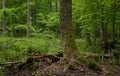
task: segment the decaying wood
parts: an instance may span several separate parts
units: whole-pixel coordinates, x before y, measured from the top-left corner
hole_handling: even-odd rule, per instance
[[[32,60],[32,62],[37,61],[43,60],[47,62],[51,62],[49,61],[54,62],[55,60],[55,62],[59,60],[62,55],[56,54],[36,54],[38,55],[34,54],[29,54],[27,60],[27,61],[13,62],[2,62],[1,61],[0,66],[5,65],[12,65],[22,63],[29,62],[29,60]],[[61,54],[61,53],[60,52],[60,54]]]
[[[37,61],[43,60],[47,62],[54,62],[58,61],[61,57],[64,57],[62,56],[64,54],[60,53],[61,54],[63,54],[61,55],[59,55],[59,53],[57,54],[29,54],[27,60],[27,61],[13,62],[2,62],[1,61],[0,66],[5,65],[12,65],[17,64],[24,63],[32,59],[32,62]],[[83,53],[84,56],[96,58],[100,57],[100,55],[93,53]],[[113,56],[109,54],[104,54],[103,57],[107,59]]]
[[[96,58],[101,56],[99,54],[91,53],[83,53],[84,56],[92,57]],[[104,54],[103,56],[104,58],[108,58],[112,57],[112,55],[108,54]]]
[[[22,61],[20,62],[2,62],[1,61],[0,66],[5,65],[11,65],[14,64],[12,65],[22,63]]]

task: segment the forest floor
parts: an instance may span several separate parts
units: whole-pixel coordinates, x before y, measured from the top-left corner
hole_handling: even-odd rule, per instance
[[[60,58],[62,58],[62,54],[57,55],[59,54],[54,55],[50,54],[31,54],[33,55],[29,55],[27,60],[23,62],[3,63],[2,65],[6,64],[4,65],[6,66],[3,71],[3,76],[120,76],[120,64],[115,65],[109,64],[107,60],[100,64],[99,62],[99,65],[102,70],[100,71],[95,70],[91,69],[86,66],[84,66],[80,65],[68,70],[69,69],[64,68],[66,67],[64,66],[60,63]]]
[[[114,60],[114,57],[110,57],[104,58],[102,57],[105,55],[100,53],[99,57],[96,59],[94,56],[98,55],[93,54],[90,52],[86,50],[85,41],[82,39],[76,39],[78,48],[80,50],[79,52],[83,53],[85,52],[87,56],[87,53],[91,53],[90,55],[94,55],[91,57],[87,57],[86,59],[83,58],[76,60],[80,64],[76,66],[70,66],[68,67],[70,68],[66,69],[66,65],[68,66],[67,64],[64,65],[61,61],[63,54],[61,53],[57,53],[61,51],[60,42],[60,40],[59,39],[55,39],[49,40],[49,39],[31,38],[12,38],[4,37],[6,38],[0,37],[0,76],[120,76],[120,53],[117,53],[115,56],[117,55],[118,60],[119,59],[117,63],[115,58]],[[89,60],[94,60],[91,62],[89,62]],[[119,52],[119,49],[118,50]],[[84,61],[85,60],[85,63]]]

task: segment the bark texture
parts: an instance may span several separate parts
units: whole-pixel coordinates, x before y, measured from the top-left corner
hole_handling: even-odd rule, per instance
[[[61,39],[62,43],[62,48],[64,52],[64,57],[70,59],[75,58],[76,57],[78,53],[78,49],[77,49],[74,37],[74,34],[72,28],[72,0],[60,0],[60,25],[61,37],[62,41]]]

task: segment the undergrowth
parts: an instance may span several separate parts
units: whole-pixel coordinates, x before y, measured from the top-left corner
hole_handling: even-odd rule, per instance
[[[7,37],[0,37],[0,62],[13,61],[18,61],[26,59],[28,53],[54,53],[58,52],[62,50],[61,47],[60,43],[61,45],[60,39],[56,38],[51,38],[53,39],[49,38],[51,39],[45,38],[33,38],[35,37],[31,38],[25,38],[27,37],[23,38],[19,38]],[[79,50],[80,48],[80,52],[84,52],[82,51],[85,50],[85,41],[81,39],[78,39],[76,40],[77,44]]]
[[[37,53],[56,53],[62,50],[61,45],[60,39],[56,38],[49,39],[47,38],[25,38],[27,37],[23,38],[19,38],[7,37],[0,37],[0,62],[14,61],[18,61],[25,60],[28,54]],[[89,49],[85,43],[85,40],[83,39],[76,39],[77,46],[79,50],[79,52],[84,53],[90,53],[93,51]],[[105,61],[104,57],[105,53],[104,52],[99,50],[100,51],[95,52],[98,54],[97,62],[98,61],[102,63]],[[116,58],[113,54],[114,53],[109,53],[113,55],[110,59],[109,57],[109,63],[114,63],[115,65],[115,63],[120,61],[120,57]],[[94,48],[93,50],[98,50]]]

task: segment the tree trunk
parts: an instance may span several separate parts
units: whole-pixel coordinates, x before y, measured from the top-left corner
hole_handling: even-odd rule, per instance
[[[5,0],[2,0],[2,7],[3,11],[2,18],[2,23],[3,29],[2,27],[3,33],[3,37],[6,33],[6,26],[5,13]]]
[[[48,0],[49,8],[49,12],[52,12],[52,0]]]
[[[74,35],[72,27],[72,0],[60,0],[60,28],[61,34],[62,48],[64,52],[64,58],[69,59],[75,58],[77,56],[78,52],[78,48],[76,47],[75,38],[74,40]]]
[[[35,5],[32,9],[32,13],[31,11],[32,17],[32,26],[35,26],[36,28],[36,10],[37,12],[36,7]],[[36,2],[35,1],[35,3],[36,3]]]
[[[112,25],[112,45],[113,47],[111,48],[114,48],[115,40],[115,29],[116,17],[116,2],[114,0],[113,7],[113,16],[112,20],[113,18]]]
[[[55,5],[56,9],[56,12],[58,12],[58,0],[56,0],[56,7]]]
[[[109,49],[106,47],[108,46],[107,43],[107,34],[105,33],[107,33],[106,29],[107,31],[106,26],[104,22],[105,18],[104,17],[104,7],[102,3],[100,7],[100,19],[101,31],[100,29],[101,36],[101,40],[102,44],[101,44],[103,49],[105,50]],[[101,0],[101,3],[104,1]]]
[[[30,0],[27,0],[27,37],[30,37]]]

